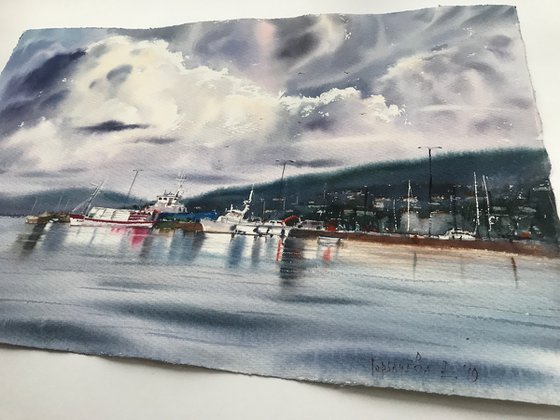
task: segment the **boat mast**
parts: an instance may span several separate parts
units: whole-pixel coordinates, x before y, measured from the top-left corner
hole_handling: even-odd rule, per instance
[[[393,221],[394,223],[393,230],[395,233],[398,229],[397,225],[396,208],[396,199],[393,199]]]
[[[244,207],[241,213],[243,218],[250,208],[250,206],[252,202],[254,190],[254,186],[252,186],[248,199],[243,201]]]
[[[89,211],[94,200],[100,192],[104,183],[104,181],[99,184],[100,185],[92,184],[95,188],[88,199],[84,202],[79,203],[77,206],[72,209],[72,212],[77,212],[80,207],[84,206],[82,213],[82,214],[86,215]]]
[[[410,180],[408,180],[408,184],[407,201],[407,232],[410,232],[410,211],[411,193],[412,195]]]
[[[475,229],[474,231],[477,236],[480,224],[480,215],[479,211],[478,194],[477,180],[476,176],[476,172],[473,172],[474,178],[474,190],[475,198],[476,216],[476,220]]]
[[[38,201],[38,197],[35,197],[35,200],[31,210],[30,214],[33,214],[34,211]]]
[[[486,201],[487,213],[488,229],[489,233],[492,229],[492,226],[490,210],[490,203],[489,194],[487,186],[487,178],[489,178],[485,175],[483,175],[482,178],[483,187],[485,192]]]
[[[127,194],[124,205],[125,207],[128,203],[129,197],[139,172],[143,171],[143,169],[133,169],[133,172],[135,172],[135,174],[132,181]]]
[[[186,175],[185,177],[184,172],[180,172],[177,179],[178,183],[178,188],[175,197],[180,200],[181,199],[184,192],[183,190],[183,186],[185,179],[186,181]]]

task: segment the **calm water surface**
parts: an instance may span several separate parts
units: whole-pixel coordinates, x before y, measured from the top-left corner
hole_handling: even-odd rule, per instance
[[[437,251],[413,247],[355,243],[326,246],[310,240],[238,237],[134,229],[77,227],[60,224],[29,226],[20,218],[0,218],[0,341],[12,344],[87,353],[138,357],[256,374],[342,383],[371,385],[560,404],[560,260],[463,250]]]

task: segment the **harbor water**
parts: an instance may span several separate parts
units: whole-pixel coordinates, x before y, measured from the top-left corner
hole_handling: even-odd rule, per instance
[[[474,250],[440,250],[410,246],[352,242],[332,243],[313,240],[272,238],[150,230],[141,228],[71,227],[65,224],[26,225],[22,218],[0,218],[0,343],[110,356],[133,357],[262,375],[335,383],[393,387],[423,391],[560,404],[560,259]]]

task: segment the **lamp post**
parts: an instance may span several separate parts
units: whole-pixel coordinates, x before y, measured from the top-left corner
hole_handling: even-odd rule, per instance
[[[432,169],[432,150],[437,149],[442,149],[442,146],[418,146],[418,149],[428,149],[429,169],[429,175],[428,198],[429,222],[429,227],[428,236],[432,237],[431,236],[432,220],[431,210],[432,196],[432,186],[433,182]]]
[[[281,198],[283,202],[283,211],[285,214],[285,204],[286,200],[284,188],[284,178],[286,166],[289,162],[290,163],[292,164],[296,162],[295,160],[287,159],[276,159],[276,163],[277,162],[282,164],[282,170],[280,184],[280,188]]]
[[[129,198],[134,184],[139,172],[143,171],[143,169],[133,169],[133,172],[135,172],[135,174],[132,181],[127,194],[124,205],[126,206],[128,203]]]

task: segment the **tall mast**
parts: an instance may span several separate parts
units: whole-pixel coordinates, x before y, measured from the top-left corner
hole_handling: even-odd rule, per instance
[[[253,186],[252,185],[248,199],[243,201],[244,207],[242,211],[242,217],[249,211],[251,203],[253,198],[254,190]]]
[[[133,169],[133,172],[135,172],[135,174],[132,181],[127,194],[124,205],[125,207],[128,203],[129,197],[139,172],[143,171],[143,169]]]
[[[396,232],[398,229],[397,225],[396,208],[396,201],[397,200],[393,199],[393,220],[394,224],[393,229],[394,227],[393,231]]]
[[[87,214],[89,211],[91,207],[94,200],[100,192],[103,186],[104,182],[104,181],[97,185],[96,184],[94,190],[90,196],[87,200],[82,214]],[[83,202],[77,205],[72,211],[75,211],[83,205]]]
[[[410,208],[411,196],[412,194],[410,180],[408,180],[408,184],[407,201],[407,232],[410,232]]]
[[[479,211],[478,194],[476,172],[473,172],[474,178],[474,189],[475,197],[476,217],[475,234],[478,235],[478,231],[480,224],[480,215]]]
[[[492,225],[490,211],[490,203],[489,194],[487,186],[487,180],[488,176],[484,175],[482,177],[483,188],[484,188],[486,200],[488,229],[489,233],[492,229]]]

